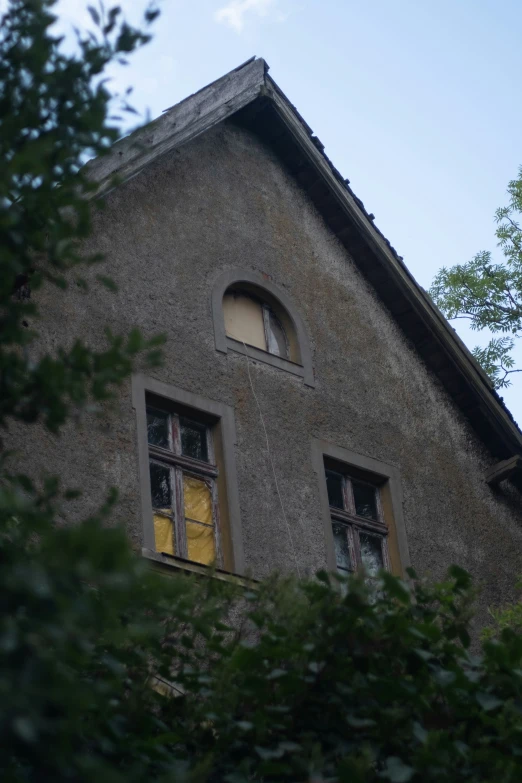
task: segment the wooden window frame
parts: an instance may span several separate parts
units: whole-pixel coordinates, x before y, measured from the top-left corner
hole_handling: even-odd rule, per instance
[[[280,357],[282,359],[290,361],[290,346],[288,337],[285,329],[283,325],[273,309],[268,303],[262,301],[261,303],[265,338],[267,352],[274,356]],[[272,318],[276,321],[280,328],[284,337],[285,343],[285,348],[286,356],[281,357],[280,354],[270,350],[270,318]]]
[[[382,519],[386,524],[388,531],[387,537],[388,559],[390,571],[394,574],[404,578],[406,569],[411,566],[403,510],[403,502],[400,472],[397,467],[319,438],[312,438],[311,444],[313,469],[317,475],[321,514],[325,536],[326,566],[331,571],[337,570],[331,515],[325,473],[325,459],[329,466],[335,463],[337,472],[353,476],[358,482],[368,480],[373,486],[378,486],[382,512]],[[367,527],[370,521],[357,516],[357,522]],[[334,509],[336,514],[343,513],[340,509]],[[345,517],[349,524],[353,517]]]
[[[140,374],[132,376],[132,404],[136,414],[142,526],[142,555],[158,565],[203,573],[209,570],[207,566],[173,555],[156,552],[149,465],[149,451],[146,408],[150,398],[150,407],[160,410],[181,411],[183,416],[196,422],[208,422],[211,429],[216,466],[209,467],[208,463],[180,455],[173,455],[169,449],[153,446],[154,457],[161,456],[159,461],[170,461],[188,470],[196,468],[199,474],[204,472],[219,484],[218,500],[220,531],[220,554],[222,566],[218,571],[239,576],[245,574],[245,567],[235,452],[237,438],[236,434],[234,410],[231,406],[201,396],[180,388]]]
[[[244,288],[234,286],[226,290],[224,297],[228,295],[245,297],[249,299],[259,307],[263,324],[263,328],[265,347],[260,348],[245,341],[243,343],[247,348],[266,353],[283,361],[295,364],[290,358],[291,349],[287,331],[271,304],[255,293]],[[285,345],[285,356],[282,356],[274,351],[270,350],[270,333],[271,327],[270,322],[271,316],[278,325],[284,337]],[[227,339],[235,342],[242,343],[239,339],[231,336],[227,334]]]
[[[306,386],[311,388],[315,387],[315,382],[311,346],[307,330],[298,310],[289,296],[272,282],[268,275],[245,268],[238,267],[221,272],[214,282],[211,297],[212,318],[214,329],[215,347],[217,351],[226,354],[230,351],[248,356],[258,361],[301,378]],[[228,289],[249,288],[253,290],[257,289],[261,295],[266,294],[266,299],[282,309],[288,317],[292,333],[299,356],[297,362],[291,361],[269,352],[250,346],[246,347],[243,343],[227,336],[223,310],[223,298]],[[289,339],[288,331],[285,326],[286,338]]]
[[[155,405],[146,403],[146,411],[156,411],[167,417],[167,428],[169,443],[169,449],[148,443],[149,460],[169,469],[170,479],[174,548],[175,556],[189,560],[186,530],[186,520],[209,527],[205,523],[186,517],[184,503],[184,491],[183,476],[193,477],[204,482],[210,489],[212,522],[215,554],[215,564],[218,568],[223,566],[222,557],[220,520],[216,478],[220,475],[216,464],[211,427],[207,423],[187,417],[171,410],[159,408]],[[208,461],[202,461],[182,454],[181,431],[180,417],[200,427],[204,427]],[[154,508],[151,497],[153,515],[166,516],[161,509]]]
[[[380,540],[382,560],[384,569],[390,571],[391,567],[387,541],[389,529],[385,522],[379,486],[358,477],[354,478],[349,472],[337,471],[332,470],[325,465],[325,477],[327,471],[335,473],[341,477],[342,487],[343,509],[329,505],[332,528],[334,523],[341,523],[345,531],[348,544],[348,548],[353,569],[340,569],[336,563],[337,570],[348,571],[357,571],[363,569],[360,547],[360,532],[374,536]],[[358,484],[370,487],[375,493],[376,513],[377,519],[373,520],[356,514],[353,486],[354,481]]]

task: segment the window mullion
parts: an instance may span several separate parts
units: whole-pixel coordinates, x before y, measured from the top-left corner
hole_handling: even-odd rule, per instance
[[[349,513],[355,515],[355,504],[354,500],[352,487],[350,479],[346,476],[343,476],[342,486],[343,492],[344,510]]]
[[[211,492],[212,514],[212,519],[213,525],[216,565],[221,568],[223,564],[221,545],[220,519],[217,486],[217,482],[214,480],[209,482]]]
[[[266,345],[265,350],[270,353],[270,312],[268,307],[266,304],[262,304],[262,311],[263,321],[265,340]]]
[[[171,414],[167,416],[167,430],[168,446],[168,450],[173,451],[174,449],[174,442],[172,420],[172,416]],[[150,449],[150,443],[149,446]]]
[[[182,452],[181,445],[181,437],[180,422],[178,414],[173,413],[171,416],[171,427],[172,447],[173,453],[179,456]]]
[[[217,466],[189,457],[182,455],[176,455],[170,451],[164,450],[154,446],[149,446],[149,454],[150,458],[167,466],[178,466],[187,472],[191,472],[197,475],[206,476],[216,478],[219,474]]]
[[[184,506],[183,479],[183,473],[180,467],[176,467],[172,469],[174,485],[174,502],[173,506],[174,516],[174,522],[176,545],[175,552],[181,557],[187,559],[187,545]]]
[[[278,325],[283,335],[285,343],[285,349],[286,355],[284,358],[290,359],[290,345],[288,336],[281,322],[274,313],[273,316],[277,322]]]
[[[355,526],[350,526],[350,529],[353,543],[354,559],[355,570],[358,571],[362,568],[362,560],[360,546],[359,533],[359,529]]]
[[[348,525],[345,532],[347,537],[350,560],[354,572],[359,568],[360,554],[358,558],[358,549],[356,546],[355,539],[354,530],[352,525]]]
[[[391,572],[391,564],[389,554],[388,543],[388,539],[386,535],[381,538],[381,544],[383,561],[384,569]]]
[[[211,428],[210,426],[206,426],[206,440],[208,463],[215,467],[216,463],[213,440]]]
[[[382,524],[385,524],[384,517],[384,513],[382,504],[381,491],[380,487],[375,487],[376,504],[378,521]]]

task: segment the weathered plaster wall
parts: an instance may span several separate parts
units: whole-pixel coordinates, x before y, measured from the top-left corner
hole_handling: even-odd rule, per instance
[[[325,545],[319,507],[318,480],[311,463],[312,436],[398,466],[402,478],[405,520],[412,563],[419,572],[439,578],[453,561],[470,570],[483,587],[482,606],[507,600],[522,569],[522,516],[519,497],[489,489],[482,476],[493,461],[446,394],[414,354],[389,315],[303,194],[266,147],[233,124],[223,125],[160,160],[108,196],[106,208],[96,216],[96,236],[91,245],[107,254],[106,270],[120,286],[117,296],[97,288],[87,296],[73,286],[67,294],[37,293],[45,318],[45,343],[49,348],[80,335],[96,345],[102,345],[104,324],[119,332],[137,324],[148,336],[162,330],[168,335],[165,366],[155,375],[163,381],[235,406],[238,441],[236,454],[246,563],[254,576],[293,567],[294,557],[270,470],[261,423],[248,380],[245,356],[215,351],[210,302],[213,283],[226,268],[242,266],[265,273],[290,296],[300,310],[311,339],[317,387],[308,389],[300,379],[263,364],[251,365],[252,378],[264,415],[274,462],[298,559],[309,570],[324,565]],[[70,427],[59,440],[46,434],[23,437],[20,450],[40,468],[62,473],[67,484],[83,485],[86,494],[79,511],[86,511],[102,498],[106,487],[115,483],[121,491],[120,513],[136,546],[142,543],[135,424],[128,384],[114,408],[106,408],[101,419],[90,417],[79,434]]]

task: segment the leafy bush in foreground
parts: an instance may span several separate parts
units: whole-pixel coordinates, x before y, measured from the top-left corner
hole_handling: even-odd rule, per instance
[[[453,567],[445,583],[429,586],[414,579],[409,585],[385,573],[380,594],[370,593],[362,579],[353,578],[343,589],[323,573],[308,582],[275,577],[251,588],[179,574],[170,577],[147,570],[128,548],[122,533],[102,527],[102,521],[93,519],[73,528],[53,529],[57,500],[51,490],[36,514],[29,497],[8,498],[9,507],[18,502],[19,512],[0,539],[2,619],[0,623],[0,724],[3,740],[0,752],[2,780],[210,781],[424,781],[519,781],[522,773],[522,637],[509,629],[484,642],[479,656],[469,653],[470,580],[466,573]],[[28,547],[28,529],[40,534]]]

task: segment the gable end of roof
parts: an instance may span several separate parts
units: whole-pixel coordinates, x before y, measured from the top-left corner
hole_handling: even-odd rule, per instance
[[[522,453],[522,434],[485,373],[425,291],[419,286],[399,255],[375,225],[374,220],[324,152],[324,146],[268,73],[268,66],[264,60],[254,58],[167,110],[156,120],[116,143],[109,154],[87,164],[88,175],[99,184],[96,194],[102,194],[133,177],[156,158],[188,142],[220,123],[231,118],[256,134],[272,147],[284,165],[305,190],[333,232],[343,244],[417,351],[444,386],[477,432],[494,457],[504,459]]]

